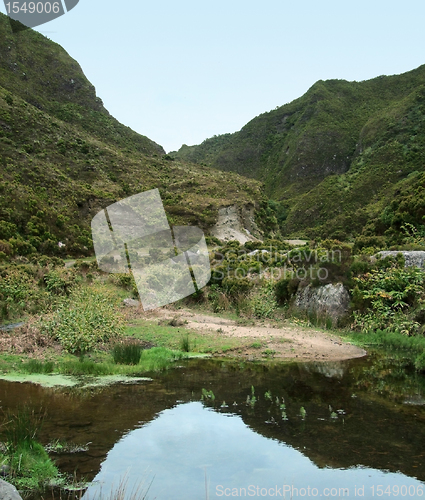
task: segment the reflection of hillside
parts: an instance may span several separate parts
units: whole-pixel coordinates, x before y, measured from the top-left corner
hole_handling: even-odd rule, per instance
[[[399,472],[425,480],[423,444],[425,440],[425,412],[423,406],[404,405],[383,399],[375,391],[367,392],[361,384],[371,385],[371,379],[362,377],[363,369],[371,370],[363,360],[341,364],[279,365],[273,367],[250,364],[244,369],[237,364],[220,361],[203,360],[164,374],[156,380],[139,385],[117,386],[93,389],[80,393],[74,390],[55,391],[25,384],[19,386],[0,382],[0,397],[3,407],[12,407],[30,400],[35,408],[47,407],[48,415],[43,430],[43,441],[59,439],[80,444],[91,442],[88,453],[61,456],[58,463],[63,469],[72,472],[78,467],[78,471],[90,479],[97,473],[108,452],[124,434],[156,418],[158,413],[181,402],[200,400],[202,389],[212,390],[216,397],[215,401],[208,400],[203,402],[217,411],[240,415],[246,425],[265,437],[283,442],[299,450],[320,467],[348,468],[357,465]],[[252,394],[252,385],[257,399],[253,408],[245,403],[247,396]],[[283,397],[288,420],[283,422],[280,407]],[[299,414],[301,406],[308,412],[304,421]],[[264,398],[265,391],[270,391],[272,400]],[[331,418],[331,411],[337,412],[337,418]],[[224,400],[228,408],[220,408]]]
[[[28,404],[36,409],[42,408],[48,410],[41,432],[41,440],[44,444],[58,439],[67,443],[84,444],[89,443],[89,451],[75,454],[52,455],[61,470],[72,473],[75,471],[90,480],[95,476],[108,452],[113,446],[126,432],[154,419],[159,412],[174,405],[176,400],[175,394],[169,393],[157,382],[148,382],[138,385],[119,385],[87,389],[83,392],[73,389],[44,389],[39,386],[29,384],[7,383],[0,380],[0,401],[3,406],[13,409],[24,404]]]

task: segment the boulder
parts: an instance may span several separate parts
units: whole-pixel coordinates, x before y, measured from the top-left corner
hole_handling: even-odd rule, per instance
[[[22,500],[22,498],[19,494],[15,487],[7,482],[1,479],[0,480],[0,499],[3,500]]]
[[[425,251],[380,251],[375,257],[381,256],[383,258],[387,257],[388,255],[392,256],[396,256],[401,253],[405,259],[405,267],[413,267],[424,268],[425,258]]]
[[[350,297],[347,291],[341,282],[337,284],[328,284],[324,286],[314,287],[310,283],[307,287],[300,286],[295,296],[294,306],[298,310],[305,313],[315,315],[319,318],[331,318],[335,323],[345,317],[348,313],[350,301]]]
[[[129,298],[127,298],[123,300],[123,304],[128,307],[139,307],[141,304],[141,302],[137,300]]]

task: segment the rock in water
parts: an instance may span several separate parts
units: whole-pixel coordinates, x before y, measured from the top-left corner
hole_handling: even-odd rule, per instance
[[[22,498],[14,486],[1,479],[0,480],[0,499],[3,500],[22,500]]]

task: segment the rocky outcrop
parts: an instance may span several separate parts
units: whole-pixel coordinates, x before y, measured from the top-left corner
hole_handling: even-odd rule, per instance
[[[15,487],[7,482],[1,479],[0,480],[0,499],[3,500],[22,500],[22,498],[19,494]]]
[[[240,208],[235,205],[219,209],[217,222],[210,230],[210,234],[221,240],[227,241],[232,240],[238,240],[242,245],[248,241],[258,241],[258,238],[261,236],[260,231],[255,222],[254,215],[254,206],[250,205]]]
[[[384,258],[388,256],[396,256],[401,253],[405,259],[405,267],[413,267],[424,268],[425,260],[425,251],[380,251],[376,256],[376,257],[380,256]]]
[[[345,317],[348,313],[350,301],[350,297],[347,291],[341,283],[336,284],[330,284],[318,287],[314,287],[310,284],[307,286],[300,286],[295,296],[294,306],[298,311],[321,318],[331,318],[334,324]]]

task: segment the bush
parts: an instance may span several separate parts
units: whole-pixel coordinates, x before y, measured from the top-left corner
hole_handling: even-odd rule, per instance
[[[408,335],[412,335],[419,332],[420,325],[415,319],[415,307],[420,309],[425,297],[425,274],[423,270],[416,268],[403,268],[401,263],[383,259],[378,261],[375,269],[362,276],[354,278],[355,286],[353,290],[353,304],[356,309],[355,316],[356,324],[362,331],[377,330],[395,331]]]
[[[274,285],[272,281],[267,282],[258,290],[251,296],[250,300],[250,304],[253,315],[258,318],[262,319],[271,317],[277,306],[275,295]]]
[[[63,294],[68,294],[72,285],[74,281],[74,276],[67,270],[60,270],[54,269],[47,272],[44,277],[44,281],[47,289],[50,293],[58,295]]]
[[[82,353],[92,350],[100,343],[107,342],[118,337],[122,332],[123,319],[114,308],[115,299],[107,292],[93,286],[86,288],[75,289],[70,295],[69,300],[64,304],[49,318],[41,321],[41,327],[47,331],[52,337],[59,341],[63,348],[69,352],[74,353],[78,352]]]
[[[253,282],[247,278],[225,277],[222,282],[222,287],[225,292],[230,298],[235,300],[237,297],[247,295],[253,286]]]
[[[363,236],[363,235],[356,238],[353,248],[353,253],[357,253],[365,249],[369,248],[373,248],[375,252],[381,249],[381,250],[386,248],[385,238],[381,236]]]
[[[278,281],[275,286],[275,295],[277,303],[281,305],[284,304],[290,300],[292,296],[296,293],[300,280],[296,279],[286,279],[286,278]]]
[[[32,268],[24,265],[0,270],[0,319],[10,319],[19,317],[26,313],[33,313],[44,307],[48,301],[48,294],[37,287],[36,281],[31,275]]]

